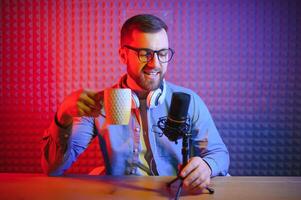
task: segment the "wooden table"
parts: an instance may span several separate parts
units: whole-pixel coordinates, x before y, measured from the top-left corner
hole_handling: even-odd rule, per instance
[[[106,199],[141,199],[145,200],[150,199],[171,199],[164,187],[166,183],[175,177],[150,177],[118,176],[116,177],[106,176],[71,175],[63,177],[50,177],[40,174],[20,174],[0,173],[0,199],[45,199],[58,200],[62,199],[66,200],[70,199],[75,200],[79,199],[88,200],[95,199],[99,200]],[[193,199],[236,200],[240,199],[247,200],[301,200],[301,177],[216,177],[212,179],[212,185],[216,192],[212,195],[208,194],[181,196],[181,199]]]

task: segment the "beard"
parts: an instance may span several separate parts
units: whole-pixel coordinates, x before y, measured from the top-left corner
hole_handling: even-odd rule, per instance
[[[163,81],[165,74],[166,73],[161,70],[160,69],[157,75],[156,79],[152,79],[148,78],[146,74],[143,71],[143,70],[140,71],[139,76],[138,76],[129,69],[131,68],[128,68],[128,74],[136,83],[138,85],[144,90],[148,92],[155,90],[159,88],[163,82]],[[146,65],[142,68],[147,68],[147,65]]]

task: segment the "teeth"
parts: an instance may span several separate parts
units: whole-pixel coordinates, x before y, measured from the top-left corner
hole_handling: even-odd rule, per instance
[[[145,72],[146,74],[151,75],[156,75],[158,73],[156,72]]]

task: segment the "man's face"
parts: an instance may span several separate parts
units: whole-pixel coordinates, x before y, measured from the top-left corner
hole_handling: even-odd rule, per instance
[[[147,63],[144,63],[140,61],[137,55],[137,52],[127,48],[122,48],[126,57],[125,62],[127,65],[127,71],[128,75],[132,78],[141,89],[145,91],[151,91],[159,88],[161,84],[167,70],[167,63],[161,63],[158,59],[157,54],[155,54],[152,60]],[[166,32],[163,28],[162,30],[156,33],[146,33],[134,30],[130,38],[127,39],[126,45],[136,48],[146,48],[154,50],[168,49],[168,37]]]

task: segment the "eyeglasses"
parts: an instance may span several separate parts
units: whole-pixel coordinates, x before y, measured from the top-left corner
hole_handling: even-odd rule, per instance
[[[125,47],[136,52],[139,60],[144,63],[148,63],[149,62],[154,58],[154,54],[156,53],[159,61],[162,63],[166,63],[170,61],[175,53],[173,49],[169,48],[167,49],[163,49],[155,51],[151,49],[145,48],[138,48],[132,47],[128,45],[124,45],[123,47]]]

